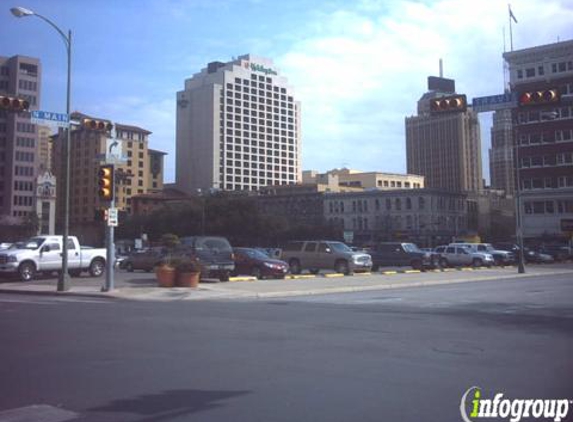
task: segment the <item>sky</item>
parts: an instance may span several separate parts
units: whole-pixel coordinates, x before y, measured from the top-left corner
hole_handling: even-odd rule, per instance
[[[427,76],[439,76],[439,59],[443,59],[444,77],[456,80],[456,91],[471,98],[503,93],[505,82],[502,53],[510,49],[508,2],[496,0],[431,0],[417,1],[362,0],[0,0],[0,56],[25,55],[41,59],[43,73],[40,110],[64,112],[66,97],[66,50],[56,31],[37,17],[15,18],[8,10],[14,6],[22,6],[48,18],[65,32],[72,30],[72,110],[149,130],[151,148],[165,151],[165,182],[173,182],[175,175],[176,92],[183,89],[184,81],[213,61],[228,61],[247,53],[270,58],[293,87],[302,109],[302,169],[322,171],[344,167],[366,171],[403,173],[407,171],[405,137],[405,118],[417,114],[417,100],[427,91]],[[512,24],[513,46],[516,50],[573,39],[573,0],[512,0],[511,9],[518,22]],[[484,177],[489,180],[488,151],[490,140],[491,114],[480,114]]]

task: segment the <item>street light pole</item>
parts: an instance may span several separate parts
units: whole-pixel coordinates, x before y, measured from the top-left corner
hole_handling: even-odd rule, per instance
[[[68,273],[68,248],[69,226],[70,185],[70,158],[71,142],[70,127],[68,123],[64,148],[65,163],[64,166],[65,182],[64,201],[64,207],[63,211],[64,217],[63,240],[62,251],[62,270],[59,275],[57,287],[57,291],[66,291],[70,289],[70,277]],[[56,25],[52,21],[45,17],[28,9],[21,7],[15,7],[10,9],[13,15],[19,18],[30,16],[35,16],[41,19],[47,23],[57,31],[63,39],[67,53],[67,83],[66,106],[66,112],[69,120],[71,104],[71,66],[72,34],[70,29],[67,35]]]
[[[522,218],[521,205],[521,197],[520,193],[521,189],[520,174],[519,149],[519,140],[517,128],[517,119],[515,115],[512,119],[512,129],[514,133],[514,149],[515,177],[516,215],[516,238],[519,250],[518,253],[518,273],[522,274],[525,273],[523,236]]]

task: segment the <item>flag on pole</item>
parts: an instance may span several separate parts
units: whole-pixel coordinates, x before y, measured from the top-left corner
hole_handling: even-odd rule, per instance
[[[518,22],[513,13],[512,12],[511,7],[512,6],[508,5],[509,11],[509,15],[512,20],[516,23],[518,23]]]

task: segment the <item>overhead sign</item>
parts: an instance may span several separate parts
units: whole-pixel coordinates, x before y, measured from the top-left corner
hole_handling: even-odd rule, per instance
[[[31,122],[37,124],[50,125],[59,127],[68,128],[69,126],[69,115],[65,113],[57,113],[45,111],[37,110],[33,110],[31,113]]]
[[[472,103],[473,110],[477,112],[481,112],[494,111],[504,109],[512,108],[517,106],[517,97],[515,93],[506,93],[502,94],[482,97],[473,98]]]

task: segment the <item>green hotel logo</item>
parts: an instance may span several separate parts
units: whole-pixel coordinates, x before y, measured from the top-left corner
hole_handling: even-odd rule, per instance
[[[460,412],[464,422],[473,422],[480,418],[494,418],[509,419],[510,422],[518,422],[523,418],[547,419],[559,422],[566,417],[569,411],[569,406],[573,401],[566,399],[554,399],[550,400],[544,399],[504,399],[504,393],[496,393],[492,399],[486,399],[482,398],[482,390],[475,386],[470,388],[463,394],[460,405]],[[470,398],[471,402],[467,403]],[[470,410],[469,416],[468,409]]]
[[[246,68],[250,68],[253,71],[261,72],[267,75],[278,75],[278,74],[275,70],[268,68],[265,67],[259,64],[251,63],[246,62],[245,65]]]

